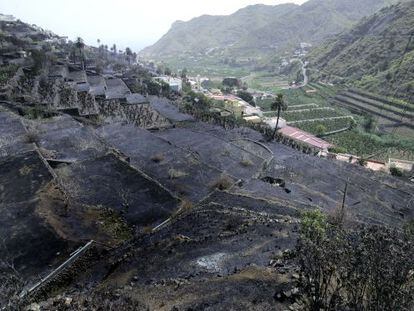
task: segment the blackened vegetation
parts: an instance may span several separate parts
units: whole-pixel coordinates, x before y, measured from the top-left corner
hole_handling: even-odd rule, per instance
[[[8,305],[9,308],[16,303],[17,299],[17,295],[21,289],[24,283],[21,274],[17,270],[15,266],[15,256],[9,252],[4,239],[0,239],[0,252],[2,255],[0,259],[0,307]]]
[[[300,286],[303,293],[303,302],[308,310],[411,310],[414,306],[414,236],[411,230],[403,232],[379,226],[366,226],[354,229],[345,229],[342,224],[333,224],[325,215],[318,211],[312,211],[304,214],[302,221],[301,234],[296,248],[297,262],[300,268]]]
[[[67,311],[74,310],[121,310],[125,311],[142,310],[149,310],[144,305],[128,297],[121,296],[114,287],[107,290],[96,290],[92,293],[88,295],[79,295],[69,298],[59,298],[53,301],[53,303],[47,303],[42,306],[42,310],[63,310]]]

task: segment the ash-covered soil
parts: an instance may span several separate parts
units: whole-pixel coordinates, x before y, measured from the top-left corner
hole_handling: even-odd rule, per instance
[[[307,155],[278,143],[266,142],[258,132],[243,128],[229,130],[196,121],[180,114],[169,120],[175,126],[150,131],[127,122],[106,122],[98,124],[79,118],[75,119],[65,114],[46,119],[28,120],[4,109],[0,113],[0,182],[0,232],[8,249],[12,249],[16,269],[23,273],[28,284],[34,283],[38,274],[43,275],[67,259],[70,252],[92,239],[99,242],[95,247],[106,249],[105,256],[96,255],[89,258],[87,271],[54,289],[49,300],[41,303],[42,309],[51,310],[62,301],[56,294],[75,299],[67,308],[73,307],[97,293],[109,292],[117,298],[135,302],[143,310],[285,310],[293,301],[296,274],[293,267],[287,266],[283,258],[288,257],[296,242],[300,213],[305,210],[319,208],[331,214],[341,203],[346,182],[349,186],[345,203],[350,221],[376,223],[399,227],[414,216],[413,185],[384,174],[371,172],[361,167]],[[179,113],[166,102],[161,103],[168,113]]]

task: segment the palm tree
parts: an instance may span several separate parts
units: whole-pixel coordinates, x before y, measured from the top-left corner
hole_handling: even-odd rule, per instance
[[[84,42],[82,38],[78,37],[75,43],[75,45],[77,49],[79,52],[80,61],[83,69],[84,69],[84,59],[83,50],[85,46]]]
[[[269,139],[274,139],[277,131],[278,129],[279,120],[281,111],[283,110],[283,111],[287,109],[287,105],[284,100],[283,96],[284,95],[279,93],[276,98],[274,102],[272,102],[271,106],[271,110],[273,111],[277,111],[277,119],[274,131],[272,137]]]
[[[125,53],[127,57],[126,56],[129,65],[131,65],[131,60],[132,54],[133,54],[131,49],[128,47],[126,47]]]

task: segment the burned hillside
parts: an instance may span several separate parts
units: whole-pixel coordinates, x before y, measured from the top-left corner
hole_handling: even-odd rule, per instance
[[[317,209],[332,215],[342,203],[345,186],[347,219],[353,225],[376,224],[398,229],[414,218],[414,185],[404,180],[348,163],[318,157],[315,150],[294,148],[278,141],[270,141],[260,132],[244,126],[228,128],[200,120],[182,110],[182,98],[173,92],[165,94],[161,84],[155,93],[151,88],[151,73],[141,65],[128,61],[125,56],[88,47],[85,59],[78,59],[72,55],[74,43],[62,42],[61,38],[19,22],[6,22],[7,36],[0,37],[14,54],[1,58],[10,74],[1,77],[0,126],[0,267],[5,279],[18,278],[17,286],[0,295],[0,303],[9,308],[31,306],[43,310],[92,308],[100,304],[125,309],[127,304],[141,310],[207,310],[230,309],[277,310],[290,308],[299,294],[296,284],[298,277],[297,267],[289,262],[299,235],[301,214],[305,211]],[[37,43],[24,39],[33,36],[45,38]],[[23,39],[12,41],[21,32]],[[34,50],[43,52],[38,58]]]

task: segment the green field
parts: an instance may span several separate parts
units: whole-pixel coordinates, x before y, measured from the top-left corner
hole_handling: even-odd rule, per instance
[[[250,71],[244,67],[236,67],[216,62],[218,60],[214,58],[193,58],[171,59],[166,58],[163,62],[163,64],[169,67],[174,72],[179,73],[182,69],[187,68],[188,70],[188,76],[198,76],[196,75],[205,76],[211,78],[217,78],[222,79],[225,77],[232,77],[241,78],[245,76],[249,75]]]
[[[410,160],[414,160],[414,140],[406,139],[402,139],[401,137],[392,135],[378,135],[366,133],[359,129],[355,129],[350,131],[345,132],[326,137],[324,139],[332,143],[345,149],[349,153],[363,157],[367,157],[373,155],[373,159],[387,161],[389,157]]]
[[[339,107],[345,107],[359,114],[365,114],[373,116],[382,132],[387,133],[397,133],[401,136],[408,138],[414,138],[414,105],[410,103],[406,103],[400,100],[390,99],[362,91],[353,89],[345,91],[343,91],[334,97],[330,102]]]
[[[413,135],[409,136],[410,129],[405,126],[393,130],[394,121],[374,117],[374,128],[367,132],[366,125],[370,117],[367,113],[347,110],[348,106],[340,103],[338,99],[372,110],[373,112],[385,114],[395,118],[402,118],[397,114],[409,111],[411,107],[400,101],[387,98],[382,98],[373,94],[364,95],[363,91],[350,91],[346,93],[337,87],[315,83],[311,83],[303,88],[281,90],[289,107],[280,115],[294,126],[316,135],[332,132],[348,128],[352,125],[353,129],[327,136],[322,135],[323,139],[345,149],[348,153],[364,157],[373,155],[373,159],[385,161],[390,157],[410,160],[414,160],[414,142]],[[275,116],[276,112],[269,112],[272,99],[256,102],[266,112],[264,116]],[[377,125],[390,126],[390,134],[382,133],[377,130]],[[338,116],[349,116],[341,119],[331,119],[301,122],[295,122],[303,120],[334,117]],[[339,96],[336,100],[340,104],[332,105],[331,100],[341,92],[343,97]],[[315,90],[310,93],[305,90]],[[344,96],[347,94],[352,96]]]
[[[319,84],[314,84],[303,88],[291,89],[285,89],[280,91],[284,96],[285,101],[288,105],[288,109],[282,112],[281,117],[285,119],[288,123],[293,122],[289,125],[300,128],[314,134],[321,134],[321,124],[327,132],[337,131],[350,126],[352,115],[349,111],[330,105],[328,99],[336,94],[337,90],[336,88]],[[272,99],[261,100],[255,103],[265,111],[264,115],[270,117],[277,116],[276,112],[270,111]],[[301,122],[304,120],[309,120],[325,118],[331,118],[333,117],[345,117],[342,119],[337,119],[333,120],[329,119],[309,122]],[[306,92],[311,91],[312,93]]]
[[[283,77],[276,76],[265,72],[254,72],[242,78],[243,82],[247,83],[249,89],[262,91],[264,92],[277,93],[281,91],[285,88],[289,86],[287,78]]]

